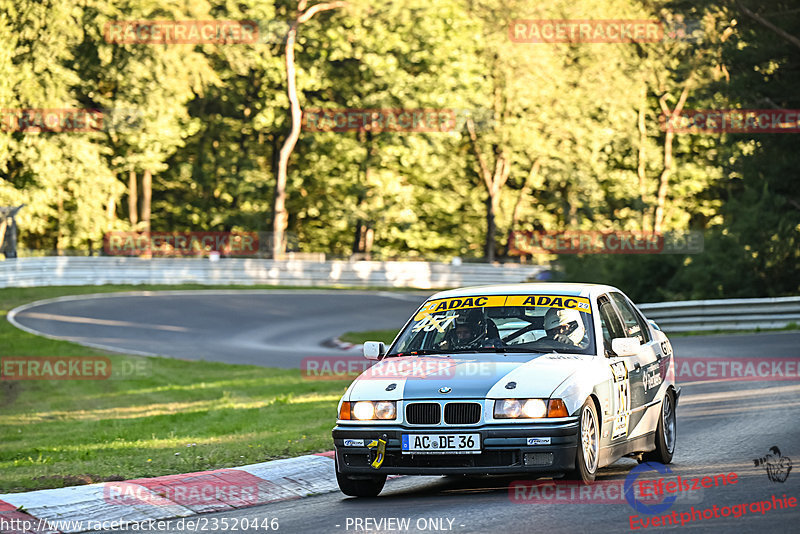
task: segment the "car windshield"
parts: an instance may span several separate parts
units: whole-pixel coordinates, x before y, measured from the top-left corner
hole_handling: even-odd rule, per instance
[[[466,352],[545,352],[594,354],[595,348],[591,306],[588,298],[562,295],[538,295],[480,295],[430,300],[420,308],[391,347],[389,355],[399,355]]]

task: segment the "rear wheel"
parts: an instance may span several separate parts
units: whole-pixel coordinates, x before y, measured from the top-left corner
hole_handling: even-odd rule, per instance
[[[580,440],[577,451],[574,469],[567,473],[566,478],[574,480],[578,480],[588,485],[594,482],[598,468],[599,454],[599,427],[597,414],[595,406],[591,398],[586,400],[580,411],[579,422],[580,420],[580,427],[579,434]]]
[[[335,464],[337,482],[341,492],[348,496],[359,497],[376,497],[382,490],[386,481],[387,475],[346,475],[339,472],[338,465],[338,458]]]
[[[665,464],[671,463],[673,457],[676,441],[676,434],[677,426],[676,422],[675,399],[672,391],[668,391],[662,402],[661,416],[658,423],[656,431],[656,449],[643,454],[643,461],[653,461]]]

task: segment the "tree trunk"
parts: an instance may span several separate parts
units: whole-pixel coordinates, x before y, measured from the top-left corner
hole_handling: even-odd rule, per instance
[[[64,232],[63,228],[64,218],[64,205],[63,200],[64,192],[63,187],[60,183],[57,189],[57,207],[58,225],[56,239],[56,255],[61,256],[62,254]]]
[[[520,191],[514,206],[509,224],[509,238],[519,221],[523,198],[532,190],[532,183],[538,172],[541,165],[541,160],[537,159],[533,164],[531,168],[528,176]]]
[[[370,180],[373,170],[371,166],[371,162],[377,151],[373,142],[374,138],[372,132],[363,130],[358,133],[359,143],[365,147],[365,154],[359,169],[359,176],[363,176],[363,187],[359,188],[357,197],[356,206],[357,211],[361,213],[368,213],[367,204],[368,192],[370,185]],[[356,226],[353,246],[352,250],[353,254],[364,253],[368,259],[371,250],[374,233],[373,227],[375,221],[359,219],[356,222]]]
[[[498,210],[498,197],[494,192],[490,191],[486,200],[486,212],[487,232],[484,250],[486,260],[491,263],[495,261],[496,249],[495,237],[496,235],[496,229],[495,214]]]
[[[152,175],[150,170],[145,170],[143,175],[142,184],[142,214],[143,230],[149,233],[151,229],[151,210],[152,188]]]
[[[287,76],[287,91],[291,109],[291,130],[280,151],[274,196],[273,213],[273,232],[272,255],[273,259],[281,259],[284,255],[286,249],[285,244],[285,232],[288,221],[288,215],[285,208],[286,194],[286,186],[288,171],[288,161],[299,137],[301,116],[302,115],[296,90],[296,72],[294,58],[294,44],[296,39],[298,24],[297,20],[290,28],[287,38],[285,49],[285,65]]]
[[[668,189],[669,178],[672,171],[673,159],[673,151],[674,131],[668,126],[665,133],[663,164],[662,171],[659,181],[653,230],[657,234],[662,231],[664,216],[664,210]],[[660,98],[660,104],[666,120],[667,125],[672,124],[669,120],[672,116],[676,116],[680,114],[684,106],[688,96],[691,79],[690,77],[686,82],[679,98],[673,110],[670,111],[666,103],[666,94]]]
[[[641,216],[641,228],[644,232],[649,226],[649,222],[647,201],[646,160],[645,147],[647,136],[645,121],[646,117],[647,95],[647,87],[643,84],[640,106],[638,112],[638,119],[637,123],[639,134],[638,166],[637,170],[639,185],[639,192],[642,205]]]
[[[495,216],[499,212],[500,194],[510,174],[510,164],[505,150],[501,150],[496,156],[494,174],[490,172],[482,151],[480,147],[472,118],[467,118],[466,125],[473,150],[479,165],[479,174],[483,180],[487,191],[486,208],[487,231],[484,249],[485,258],[489,262],[494,262],[496,253],[496,245],[495,241],[496,227]]]
[[[106,212],[107,222],[112,223],[116,220],[116,201],[112,192],[109,195]]]
[[[129,219],[132,227],[134,230],[138,222],[138,202],[137,179],[136,172],[132,169],[129,173],[128,196],[128,203]]]
[[[296,74],[294,48],[299,26],[310,19],[318,12],[329,10],[345,5],[345,2],[333,2],[314,5],[306,10],[307,0],[299,0],[298,5],[298,16],[290,27],[286,37],[285,52],[285,66],[287,78],[287,95],[290,103],[291,121],[291,129],[280,151],[273,206],[273,232],[272,255],[274,259],[280,259],[284,257],[286,246],[286,239],[285,232],[288,225],[288,214],[285,207],[286,199],[286,188],[289,159],[295,147],[300,134],[302,113],[296,89]]]

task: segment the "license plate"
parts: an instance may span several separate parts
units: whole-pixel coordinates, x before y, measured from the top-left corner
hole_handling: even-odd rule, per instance
[[[428,454],[476,454],[481,452],[480,434],[402,434],[402,453]]]

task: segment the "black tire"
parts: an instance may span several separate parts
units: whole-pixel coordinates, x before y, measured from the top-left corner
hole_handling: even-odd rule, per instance
[[[662,408],[658,424],[656,429],[655,450],[643,454],[643,462],[652,461],[667,464],[671,463],[673,456],[676,443],[677,425],[676,418],[674,393],[670,390],[666,394],[662,403]]]
[[[579,412],[579,441],[576,454],[575,467],[564,476],[568,479],[577,480],[587,485],[594,483],[599,463],[599,440],[600,436],[597,412],[593,400],[588,398]]]
[[[337,482],[341,492],[348,496],[359,497],[375,497],[381,493],[386,481],[388,475],[353,475],[352,478],[347,475],[340,473],[338,467],[338,459],[336,459],[335,465]]]

